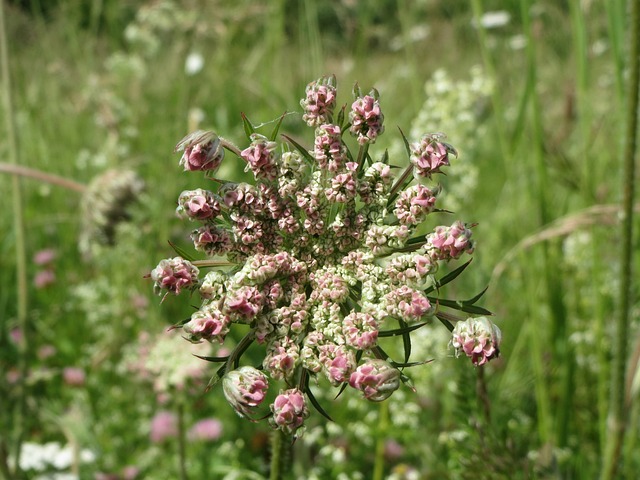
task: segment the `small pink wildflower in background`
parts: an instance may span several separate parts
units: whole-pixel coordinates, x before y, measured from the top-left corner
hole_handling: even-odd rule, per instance
[[[50,344],[48,344],[40,347],[38,349],[37,355],[40,360],[45,360],[53,356],[57,353],[56,347]]]
[[[176,437],[178,434],[178,420],[176,415],[168,411],[160,411],[152,418],[150,426],[150,438],[153,443],[161,443],[168,439]]]
[[[64,367],[62,374],[64,383],[70,386],[77,387],[84,386],[86,379],[86,375],[84,370],[80,368],[76,367]]]
[[[33,259],[33,263],[37,265],[47,265],[51,263],[56,259],[57,255],[57,251],[51,248],[47,248],[39,251],[34,254]]]
[[[34,287],[38,289],[42,289],[50,285],[54,284],[56,280],[56,274],[52,269],[48,268],[43,270],[38,271],[35,276],[33,281]]]
[[[199,421],[191,427],[187,434],[187,438],[191,441],[213,441],[217,440],[221,437],[223,429],[222,424],[218,419],[212,418],[208,418]]]
[[[124,467],[122,471],[122,479],[125,480],[134,480],[137,478],[140,473],[140,469],[137,467],[130,465],[125,467]]]
[[[484,364],[499,355],[499,346],[501,342],[501,332],[499,328],[485,317],[479,317],[477,318],[471,318],[457,323],[452,333],[453,336],[451,344],[456,350],[457,355],[461,351],[470,358],[473,364],[479,366]]]
[[[9,337],[13,343],[17,345],[21,343],[24,339],[24,335],[22,329],[18,327],[15,327],[11,329],[9,333]]]

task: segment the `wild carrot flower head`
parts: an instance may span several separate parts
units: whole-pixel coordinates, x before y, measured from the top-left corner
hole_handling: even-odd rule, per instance
[[[347,119],[346,106],[334,117],[336,93],[335,77],[324,77],[308,85],[302,102],[304,122],[311,128],[307,140],[278,137],[279,121],[272,132],[260,132],[243,116],[247,140],[244,150],[210,132],[196,132],[178,144],[184,148],[227,149],[255,178],[250,184],[218,179],[216,191],[197,189],[181,193],[177,213],[199,224],[190,235],[199,260],[178,257],[162,261],[151,274],[157,290],[199,292],[203,305],[180,325],[188,341],[224,343],[231,336],[237,344],[229,356],[211,359],[224,363],[218,371],[227,400],[240,415],[249,416],[264,402],[269,381],[285,386],[270,406],[272,426],[288,433],[299,433],[311,404],[326,416],[309,387],[310,380],[338,387],[349,385],[374,402],[388,398],[407,378],[402,369],[422,362],[409,362],[411,332],[438,319],[452,331],[455,314],[440,312],[444,308],[490,313],[466,302],[439,299],[440,291],[466,267],[436,279],[440,267],[475,249],[468,226],[459,221],[426,234],[423,224],[450,212],[435,208],[440,186],[426,183],[446,165],[453,148],[441,142],[441,135],[429,134],[411,145],[405,138],[410,159],[400,171],[386,152],[377,158],[369,148],[384,131],[383,118],[375,89],[368,95],[357,94]],[[406,359],[394,362],[380,345],[379,338],[402,336]],[[240,366],[242,354],[255,342],[265,351],[260,368]],[[235,332],[245,330],[245,337],[238,339]],[[197,165],[186,158],[184,166]],[[208,272],[200,279],[200,269]]]

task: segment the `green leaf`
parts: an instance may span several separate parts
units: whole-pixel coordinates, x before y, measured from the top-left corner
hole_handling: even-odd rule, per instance
[[[488,315],[492,317],[493,313],[486,309],[469,303],[466,301],[459,301],[444,299],[440,299],[433,297],[426,296],[430,302],[437,303],[442,306],[465,312],[466,313],[481,315]]]
[[[449,283],[459,276],[469,265],[473,259],[470,259],[462,265],[457,268],[453,271],[446,275],[436,283],[436,285],[428,288],[424,292],[428,294],[435,290],[436,288],[440,288],[445,285]]]
[[[405,148],[406,152],[409,158],[411,156],[411,152],[410,145],[404,133],[400,127],[398,127],[398,129],[400,132]]]
[[[427,364],[433,362],[433,358],[429,360],[423,361],[409,362],[401,363],[393,361],[388,362],[393,366],[397,368],[404,368]]]
[[[411,347],[412,349],[411,343],[410,332],[406,331],[402,333],[404,353],[404,363],[408,362],[411,352]],[[402,319],[398,319],[399,324],[401,328],[407,328],[408,326],[406,322]]]
[[[305,386],[305,392],[307,395],[311,403],[321,415],[322,415],[330,421],[333,422],[333,420],[325,410],[324,410],[315,397],[312,392],[308,385],[308,381],[307,379],[307,383]]]
[[[243,121],[243,125],[245,133],[249,141],[251,141],[251,135],[255,132],[255,128],[246,115],[242,112],[241,115]]]
[[[438,318],[438,319],[450,332],[453,331],[454,327],[452,323],[448,320],[447,316],[442,313],[443,312],[439,312],[434,315]]]
[[[168,241],[169,244],[174,251],[181,257],[186,260],[191,262],[196,260],[196,258],[190,253],[170,241]]]
[[[205,392],[207,392],[211,390],[220,380],[224,375],[226,372],[227,367],[227,363],[224,363],[216,372],[216,373],[210,380],[205,388]]]
[[[412,382],[410,378],[403,373],[401,373],[400,378],[403,383],[411,390],[415,393],[416,391],[415,387],[414,387]]]
[[[345,113],[346,105],[343,105],[339,113],[338,114],[337,120],[337,124],[340,128],[342,132],[343,130],[343,123],[345,119]]]
[[[315,163],[315,160],[309,152],[308,150],[307,150],[302,146],[290,137],[286,135],[282,134],[283,139],[284,138],[299,151],[304,158],[311,163]]]
[[[409,333],[429,324],[429,322],[422,323],[397,329],[384,331],[379,331],[378,337],[388,337],[401,335],[405,333]]]
[[[488,286],[487,286],[478,294],[472,298],[464,302],[470,304],[475,304],[484,294],[488,290]]]
[[[275,141],[276,139],[283,120],[287,114],[286,110],[278,120],[274,129],[269,137],[270,142],[271,141]]]
[[[169,327],[168,331],[170,331],[181,328],[192,319],[189,317],[175,324],[174,324],[170,327]]]
[[[376,346],[371,349],[371,350],[375,357],[386,361],[389,357],[389,356],[380,346]]]
[[[194,356],[206,361],[215,363],[226,362],[229,358],[229,356],[219,357],[203,356],[195,354],[193,354]]]

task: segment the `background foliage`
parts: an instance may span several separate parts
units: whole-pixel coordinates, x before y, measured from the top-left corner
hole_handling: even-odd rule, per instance
[[[502,359],[482,371],[454,358],[441,329],[423,330],[413,358],[435,362],[410,371],[418,394],[400,390],[386,406],[370,405],[347,392],[337,400],[319,397],[336,422],[330,425],[315,415],[305,436],[293,448],[294,478],[371,478],[376,456],[384,458],[384,475],[393,478],[594,478],[600,470],[609,398],[612,326],[618,289],[617,210],[621,147],[626,14],[624,1],[492,1],[380,0],[375,2],[291,0],[48,1],[26,0],[5,2],[13,104],[21,165],[88,184],[109,169],[134,170],[146,185],[108,245],[91,233],[97,198],[31,178],[22,179],[29,283],[27,329],[18,323],[15,217],[7,206],[0,214],[0,417],[2,463],[10,462],[18,432],[29,445],[71,445],[70,461],[31,468],[28,478],[71,472],[82,478],[135,478],[159,478],[178,477],[180,461],[191,478],[262,478],[266,474],[268,425],[239,420],[217,390],[205,393],[204,386],[214,369],[205,364],[185,374],[174,367],[191,362],[186,344],[178,337],[161,351],[167,328],[190,312],[189,299],[168,299],[160,306],[144,277],[159,259],[172,255],[167,240],[187,247],[188,226],[175,217],[173,207],[181,190],[198,187],[199,178],[180,174],[172,147],[187,132],[201,126],[240,143],[244,138],[240,113],[245,111],[256,124],[297,109],[306,83],[322,75],[336,73],[346,104],[352,83],[379,89],[388,132],[378,142],[390,150],[394,164],[406,163],[396,126],[415,136],[428,131],[444,131],[461,156],[443,182],[459,216],[479,224],[474,231],[478,246],[473,267],[454,294],[467,299],[489,284],[484,302],[503,331]],[[151,441],[152,419],[162,410],[175,413],[185,431],[201,419],[216,417],[223,431],[217,438],[179,442],[179,425],[162,440]],[[637,353],[629,363],[627,397],[630,417],[621,478],[634,478],[639,467]],[[636,302],[630,339],[632,352],[639,344]],[[55,257],[41,266],[33,259],[37,252],[53,248]],[[220,177],[240,176],[240,164],[224,164]],[[0,175],[0,193],[9,198],[11,176]],[[84,378],[73,383],[64,373],[71,367],[82,370]],[[22,338],[28,344],[26,371],[19,364]],[[295,137],[299,127],[288,116],[282,128]],[[1,158],[8,158],[9,142],[0,141]],[[20,377],[26,381],[26,397],[20,392]],[[46,270],[49,282],[36,280]]]

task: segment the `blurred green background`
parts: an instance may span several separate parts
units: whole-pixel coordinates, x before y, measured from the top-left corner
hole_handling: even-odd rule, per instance
[[[409,371],[418,393],[402,389],[382,408],[347,392],[334,402],[332,391],[320,400],[337,422],[329,425],[317,412],[293,450],[291,478],[371,479],[376,458],[383,457],[385,479],[595,478],[600,472],[610,394],[611,342],[619,284],[619,213],[627,6],[620,0],[599,1],[275,0],[270,2],[213,0],[24,0],[4,2],[12,112],[3,107],[0,162],[7,165],[12,152],[6,117],[15,119],[19,164],[42,174],[20,179],[25,238],[16,235],[16,212],[11,206],[12,175],[0,172],[0,191],[5,199],[0,216],[0,463],[8,475],[20,433],[24,452],[42,461],[23,465],[29,478],[178,478],[180,457],[190,478],[258,479],[268,477],[268,424],[239,420],[216,388],[205,394],[204,388],[215,367],[193,359],[185,341],[166,332],[168,326],[190,315],[190,298],[169,298],[161,305],[145,275],[163,258],[174,255],[167,241],[188,247],[189,226],[175,216],[176,199],[183,189],[202,187],[202,176],[182,174],[172,148],[193,128],[211,129],[246,147],[240,111],[257,124],[273,120],[286,111],[297,111],[307,83],[325,74],[338,76],[339,104],[350,102],[352,84],[379,89],[387,129],[374,151],[389,149],[392,164],[407,164],[397,126],[414,140],[423,133],[442,131],[461,154],[444,179],[444,204],[466,222],[475,222],[476,259],[454,293],[468,299],[489,284],[483,303],[503,332],[502,358],[481,371],[454,357],[444,328],[422,329],[414,344],[414,359],[435,361]],[[619,478],[635,478],[640,468],[637,361],[628,363],[627,401],[629,421]],[[16,241],[26,251],[28,288],[22,294],[17,280]],[[115,197],[106,192],[115,172],[133,171],[146,186],[124,179]],[[115,222],[123,212],[108,216],[104,210],[132,198],[125,222]],[[287,116],[282,129],[292,136],[303,135],[298,116]],[[639,344],[636,302],[629,340],[632,352]],[[241,165],[227,162],[219,174],[227,179],[241,175]],[[27,300],[26,321],[20,321],[19,297]],[[78,182],[80,192],[67,188],[57,177]],[[202,435],[194,427],[207,418],[209,422]]]

